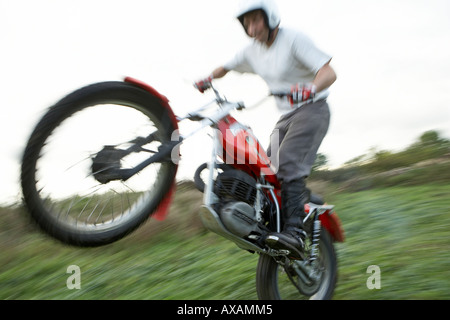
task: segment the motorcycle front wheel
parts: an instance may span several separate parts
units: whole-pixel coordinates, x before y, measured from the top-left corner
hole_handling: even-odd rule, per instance
[[[319,251],[315,266],[303,261],[289,260],[286,258],[275,258],[265,254],[261,254],[258,263],[256,275],[256,283],[258,298],[262,300],[300,300],[304,299],[319,300],[328,300],[332,298],[337,279],[337,260],[332,240],[329,234],[326,230],[322,230],[319,245]]]
[[[21,173],[21,182],[24,201],[32,217],[45,232],[65,243],[78,246],[95,246],[104,245],[120,239],[134,230],[146,220],[156,209],[173,184],[178,166],[166,158],[150,164],[132,176],[123,179],[111,176],[110,172],[131,168],[158,153],[163,144],[171,141],[171,137],[176,125],[172,122],[170,112],[160,100],[139,87],[123,82],[106,82],[92,85],[78,90],[70,94],[51,107],[34,129],[31,135],[23,155]],[[123,153],[131,146],[135,146],[133,152]]]

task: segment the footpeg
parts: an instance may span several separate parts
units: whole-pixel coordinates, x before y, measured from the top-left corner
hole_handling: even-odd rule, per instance
[[[290,253],[290,251],[289,250],[281,249],[273,249],[269,248],[267,252],[268,255],[275,257],[287,257]]]
[[[291,252],[289,250],[281,249],[276,251],[281,255],[287,255]]]

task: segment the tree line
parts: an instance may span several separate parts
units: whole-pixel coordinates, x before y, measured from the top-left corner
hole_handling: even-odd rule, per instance
[[[375,174],[413,166],[417,166],[421,163],[426,164],[432,160],[442,159],[435,163],[447,163],[450,158],[450,140],[442,137],[436,129],[422,133],[417,140],[403,150],[396,152],[385,150],[378,150],[375,148],[371,148],[368,153],[354,158],[346,162],[341,168],[333,170],[327,169],[328,160],[325,154],[319,154],[312,171],[311,178],[330,180],[338,182],[352,178],[356,176]]]

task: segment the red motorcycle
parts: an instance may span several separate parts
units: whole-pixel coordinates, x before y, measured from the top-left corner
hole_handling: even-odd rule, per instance
[[[213,141],[210,160],[196,171],[194,178],[196,185],[204,194],[204,204],[199,214],[206,228],[232,241],[243,249],[260,255],[255,279],[259,299],[295,299],[300,298],[331,299],[337,281],[337,261],[333,243],[345,240],[339,219],[332,205],[326,205],[320,197],[312,195],[310,204],[305,205],[306,216],[304,222],[308,236],[302,259],[291,259],[288,250],[272,250],[263,241],[269,232],[280,231],[280,186],[270,160],[249,128],[243,125],[230,115],[232,111],[245,109],[244,103],[229,102],[211,85],[216,97],[212,102],[183,117],[175,116],[166,98],[153,88],[138,80],[128,77],[122,82],[106,82],[91,85],[73,92],[51,107],[34,129],[24,152],[22,163],[21,182],[25,203],[32,217],[44,231],[63,242],[78,246],[100,246],[119,240],[137,228],[151,216],[161,219],[167,214],[174,191],[179,157],[179,146],[187,139],[208,127],[212,128]],[[179,135],[178,123],[185,120],[199,122],[198,128],[187,134]]]

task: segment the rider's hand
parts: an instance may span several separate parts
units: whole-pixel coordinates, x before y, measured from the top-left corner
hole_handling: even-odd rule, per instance
[[[291,90],[291,94],[288,98],[291,105],[293,105],[311,99],[313,99],[316,93],[316,86],[313,84],[307,84],[305,85],[301,84],[297,84],[293,86]]]
[[[210,76],[209,77],[201,80],[194,83],[194,87],[198,89],[201,93],[205,93],[204,92],[211,87],[211,83],[214,77]]]

